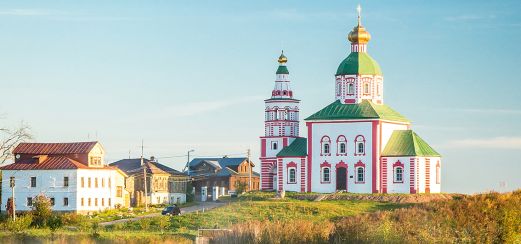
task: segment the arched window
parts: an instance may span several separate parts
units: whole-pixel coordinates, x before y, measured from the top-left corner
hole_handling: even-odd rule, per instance
[[[327,136],[323,136],[321,140],[321,155],[324,156],[330,156],[330,147],[331,141],[329,137]]]
[[[341,95],[342,94],[341,89],[341,82],[337,82],[337,86],[336,91],[337,89],[337,95]]]
[[[365,138],[361,135],[360,135],[355,138],[355,155],[365,155]]]
[[[289,168],[288,173],[288,183],[296,183],[296,169],[294,168]]]
[[[403,182],[403,168],[401,167],[395,167],[394,170],[394,182]]]
[[[348,85],[347,94],[349,95],[353,95],[354,93],[354,85],[353,83],[349,83]]]
[[[365,82],[363,86],[365,96],[366,95],[370,93],[369,90],[369,83],[367,82]]]
[[[324,167],[322,170],[322,182],[330,182],[330,168],[328,167]]]
[[[272,150],[277,150],[278,147],[277,142],[273,142],[272,145]]]
[[[365,171],[364,167],[357,167],[356,170],[356,181],[357,183],[361,183],[365,182]]]
[[[345,155],[347,152],[346,148],[346,144],[347,140],[346,140],[345,136],[341,135],[337,138],[337,155]]]

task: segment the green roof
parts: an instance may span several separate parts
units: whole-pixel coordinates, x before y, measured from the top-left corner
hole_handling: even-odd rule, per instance
[[[277,74],[289,74],[289,72],[286,66],[284,65],[280,65],[277,70],[276,73]]]
[[[283,148],[277,155],[277,157],[281,157],[288,156],[286,157],[296,156],[294,157],[301,156],[307,156],[307,139],[305,138],[301,138],[299,137],[294,140],[290,145]]]
[[[317,112],[305,119],[306,120],[343,120],[366,119],[379,119],[402,122],[410,122],[407,118],[397,112],[388,106],[383,104],[379,105],[374,103],[369,100],[364,100],[360,103],[354,104],[342,104],[338,99],[336,101]]]
[[[382,156],[411,156],[434,157],[440,157],[441,155],[431,147],[412,130],[395,130],[391,136],[389,140],[382,153]]]
[[[336,75],[355,75],[359,74],[364,75],[382,75],[380,67],[376,61],[365,52],[351,52],[346,59],[344,59],[337,69]]]

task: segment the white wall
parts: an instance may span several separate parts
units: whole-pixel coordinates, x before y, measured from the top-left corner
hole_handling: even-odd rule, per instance
[[[348,166],[348,180],[347,191],[358,193],[372,193],[372,187],[372,121],[362,121],[361,122],[343,123],[313,123],[312,128],[312,182],[311,191],[316,192],[332,192],[336,191],[336,165],[341,161],[345,162]],[[354,164],[361,160],[365,165],[365,183],[361,184],[355,184],[355,173]],[[320,172],[320,164],[326,161],[331,164],[331,179],[330,183],[321,183]],[[336,156],[337,148],[336,140],[339,135],[344,135],[347,140],[347,156]],[[355,137],[359,135],[363,135],[365,139],[365,156],[355,156]],[[320,156],[321,150],[321,139],[325,134],[331,138],[331,156]]]
[[[410,193],[410,157],[406,156],[407,157],[382,157],[382,159],[387,159],[387,193]],[[398,183],[400,182],[395,183],[394,173],[394,169],[393,165],[399,160],[403,165],[403,183]]]
[[[117,186],[122,186],[124,192],[124,177],[120,173],[115,170],[99,169],[79,169],[77,181],[78,192],[76,206],[79,211],[98,211],[113,207],[117,204],[124,206],[124,193],[123,191],[122,197],[117,197],[116,194]],[[81,178],[84,177],[84,187],[81,186]],[[91,178],[91,188],[88,187],[88,179]],[[95,179],[98,178],[98,187],[95,187]],[[81,207],[81,198],[84,198],[84,205]],[[88,205],[88,199],[91,198],[91,206]],[[108,182],[109,177],[111,182],[110,188]],[[104,181],[104,187],[102,187],[102,178]],[[98,205],[94,204],[97,198]],[[104,203],[102,207],[102,198]],[[109,203],[109,198],[110,200],[110,206]]]
[[[75,198],[77,191],[76,170],[2,170],[2,201],[1,206],[2,210],[5,210],[8,198],[11,197],[12,191],[9,184],[9,180],[11,176],[15,176],[15,203],[17,211],[26,211],[31,210],[31,206],[27,206],[27,198],[30,197],[34,198],[41,193],[50,198],[55,197],[55,205],[53,206],[53,210],[60,211],[72,211],[76,209],[76,198]],[[30,187],[30,177],[36,177],[36,187]],[[64,176],[69,176],[69,186],[65,188],[63,182]],[[70,200],[68,206],[63,206],[65,196]]]
[[[302,162],[301,158],[283,158],[283,171],[282,169],[283,175],[283,187],[285,191],[301,192],[301,175],[302,171],[301,170]],[[289,181],[288,168],[288,164],[293,161],[296,165],[296,175],[295,179],[296,179],[295,183],[288,183]]]

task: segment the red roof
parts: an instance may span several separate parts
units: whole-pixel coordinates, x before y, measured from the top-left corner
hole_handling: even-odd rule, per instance
[[[95,142],[85,142],[63,143],[21,143],[13,150],[13,154],[30,154],[41,155],[64,154],[76,154],[89,153],[92,149],[98,142],[94,141]]]
[[[22,160],[16,163],[0,167],[1,170],[39,170],[62,169],[78,169],[89,168],[89,167],[74,160],[63,156],[50,156],[41,163],[37,163],[38,158],[32,159]]]

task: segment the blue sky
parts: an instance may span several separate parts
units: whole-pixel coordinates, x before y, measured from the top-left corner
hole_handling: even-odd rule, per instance
[[[1,1],[0,6],[0,79],[2,124],[14,126],[22,120],[31,125],[37,141],[71,141],[100,140],[107,149],[107,161],[139,156],[141,139],[145,139],[145,156],[162,157],[161,162],[179,169],[187,160],[183,156],[188,149],[195,148],[195,155],[204,156],[243,153],[250,147],[256,159],[259,149],[258,138],[263,132],[263,100],[270,95],[277,65],[276,59],[283,47],[287,56],[295,96],[302,100],[301,113],[305,118],[334,100],[334,71],[350,51],[346,35],[356,23],[356,1],[60,1]],[[362,1],[363,24],[373,36],[367,50],[381,65],[385,77],[384,90],[385,102],[413,121],[413,130],[443,154],[443,191],[472,193],[493,190],[509,190],[521,187],[521,130],[521,79],[517,73],[521,64],[521,21],[519,1]]]

